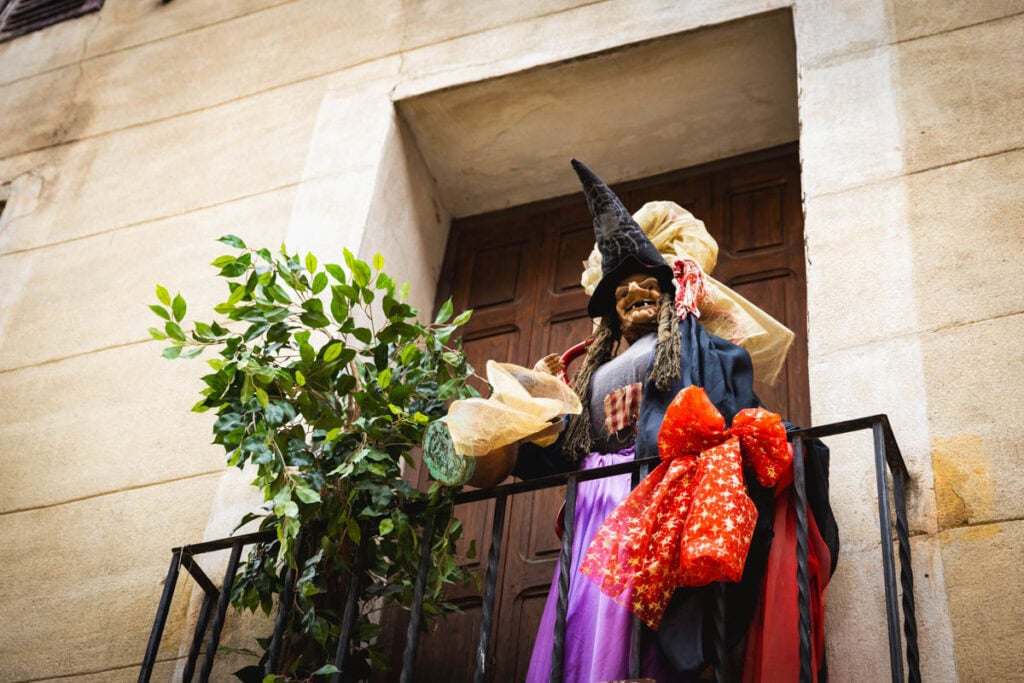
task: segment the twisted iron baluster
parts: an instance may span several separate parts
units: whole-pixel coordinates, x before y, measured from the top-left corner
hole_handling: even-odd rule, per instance
[[[914,583],[905,494],[906,478],[901,470],[894,471],[894,500],[896,508],[896,522],[899,545],[900,576],[902,591],[902,603],[904,615],[904,628],[906,639],[906,655],[908,667],[908,678],[911,683],[920,683],[921,680],[914,593]]]
[[[810,599],[808,559],[808,527],[805,479],[804,443],[802,437],[797,436],[793,444],[794,499],[796,523],[797,569],[800,651],[800,683],[809,683],[813,681],[811,648]]]
[[[572,546],[574,534],[577,485],[577,479],[575,475],[570,475],[566,480],[567,485],[564,516],[564,528],[560,556],[560,569],[558,585],[558,599],[556,611],[556,619],[550,679],[551,683],[561,683],[562,677],[565,638],[566,618],[572,559]]]
[[[435,515],[431,514],[426,517],[421,545],[421,553],[417,577],[415,581],[413,605],[407,630],[406,645],[403,655],[403,664],[399,683],[409,683],[413,678],[413,672],[418,644],[420,622],[422,618],[422,611],[426,582],[430,564],[431,546],[433,539]]]
[[[229,603],[232,586],[236,575],[242,549],[242,540],[236,540],[232,545],[228,563],[218,600],[217,609],[214,617],[203,663],[200,673],[200,683],[206,683],[211,675]]]
[[[340,683],[342,674],[346,665],[346,659],[357,619],[359,593],[361,589],[362,576],[366,568],[367,557],[371,540],[371,533],[368,523],[364,522],[360,524],[360,542],[356,550],[355,560],[352,567],[340,629],[334,664],[338,671],[332,675],[331,683]]]
[[[714,646],[717,660],[714,669],[716,683],[726,683],[726,637],[725,614],[725,582],[715,582],[714,587],[714,639]]]
[[[883,421],[878,418],[872,426],[875,461],[877,500],[879,511],[879,525],[886,607],[891,677],[893,683],[901,683],[905,680],[903,666],[903,652],[899,627],[899,611],[892,537],[892,517],[889,502],[887,476],[886,448]]]
[[[496,499],[493,516],[491,543],[488,560],[483,598],[482,617],[479,633],[476,657],[476,669],[474,673],[474,683],[483,683],[487,673],[487,655],[489,647],[489,637],[492,625],[496,588],[496,580],[501,552],[501,544],[506,513],[507,496],[501,496]]]

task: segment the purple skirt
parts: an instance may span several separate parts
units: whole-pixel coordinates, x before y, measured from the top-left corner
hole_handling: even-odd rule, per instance
[[[579,566],[594,536],[606,517],[630,493],[630,474],[625,474],[580,483],[577,494],[563,663],[563,681],[573,683],[590,683],[628,678],[631,644],[631,614],[607,596],[588,578],[578,573]],[[558,568],[557,564],[534,645],[527,679],[528,683],[546,683],[550,677],[558,592]],[[677,680],[652,638],[648,638],[642,647],[641,674],[661,682]],[[614,454],[591,453],[583,462],[581,469],[586,470],[632,461],[634,457],[633,447]]]

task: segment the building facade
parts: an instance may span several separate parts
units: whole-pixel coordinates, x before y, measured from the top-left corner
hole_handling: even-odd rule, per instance
[[[526,1],[518,2],[278,0],[107,0],[99,11],[0,44],[0,450],[4,496],[0,497],[1,680],[129,680],[138,674],[171,546],[225,536],[252,502],[244,475],[226,471],[219,447],[209,445],[210,417],[188,413],[200,387],[196,362],[166,362],[146,333],[156,281],[183,291],[196,314],[220,300],[208,263],[222,252],[214,239],[231,231],[254,244],[287,244],[335,262],[344,246],[364,256],[382,253],[391,271],[410,281],[415,305],[432,310],[451,221],[578,191],[566,160],[578,155],[611,182],[629,181],[783,145],[798,144],[806,252],[806,358],[813,424],[887,412],[912,474],[911,525],[924,680],[1005,681],[1024,679],[1024,573],[1018,558],[1024,546],[1024,403],[1024,248],[1024,1],[997,0],[968,3],[932,0]],[[829,670],[836,681],[884,680],[888,675],[871,441],[852,437],[832,441],[832,500],[845,544],[828,597]],[[155,674],[169,680],[184,657],[191,585],[183,580]],[[245,644],[240,626],[230,645]]]

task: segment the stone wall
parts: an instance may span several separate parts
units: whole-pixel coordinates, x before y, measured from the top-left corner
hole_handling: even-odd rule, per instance
[[[912,503],[917,597],[926,680],[1015,680],[1024,677],[1022,571],[1016,559],[1024,546],[1021,463],[1024,307],[1022,239],[1024,235],[1024,56],[1024,1],[951,2],[896,0],[697,1],[684,3],[573,0],[477,3],[442,0],[337,4],[335,0],[108,0],[102,11],[0,45],[0,184],[9,198],[0,221],[0,436],[5,496],[0,500],[1,680],[130,680],[140,663],[172,546],[225,535],[248,500],[244,477],[223,474],[223,457],[209,442],[209,418],[188,413],[199,387],[195,362],[166,362],[146,336],[155,281],[185,292],[194,311],[208,310],[217,299],[206,264],[220,253],[215,237],[233,231],[252,243],[288,243],[332,259],[344,245],[367,256],[378,250],[411,282],[420,307],[430,307],[452,210],[432,180],[442,170],[402,103],[600,53],[629,55],[632,44],[663,38],[685,47],[692,31],[781,11],[792,24],[808,250],[809,362],[815,423],[888,412],[915,479]],[[830,671],[838,681],[881,680],[887,676],[878,533],[868,441],[852,438],[834,441],[833,495],[846,545],[829,597]],[[181,580],[157,675],[164,681],[180,666],[191,583]],[[635,151],[650,143],[639,132],[629,139]],[[593,130],[598,140],[623,133],[617,129]],[[703,50],[708,69],[728,69]]]

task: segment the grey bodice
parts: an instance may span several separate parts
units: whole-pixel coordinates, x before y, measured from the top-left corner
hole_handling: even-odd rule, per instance
[[[633,430],[628,428],[616,435],[607,435],[604,425],[605,419],[604,398],[610,392],[637,382],[643,382],[650,367],[656,339],[656,333],[652,332],[636,341],[617,357],[599,367],[592,376],[589,400],[592,421],[591,428],[594,450],[603,453],[616,452],[634,444]]]

